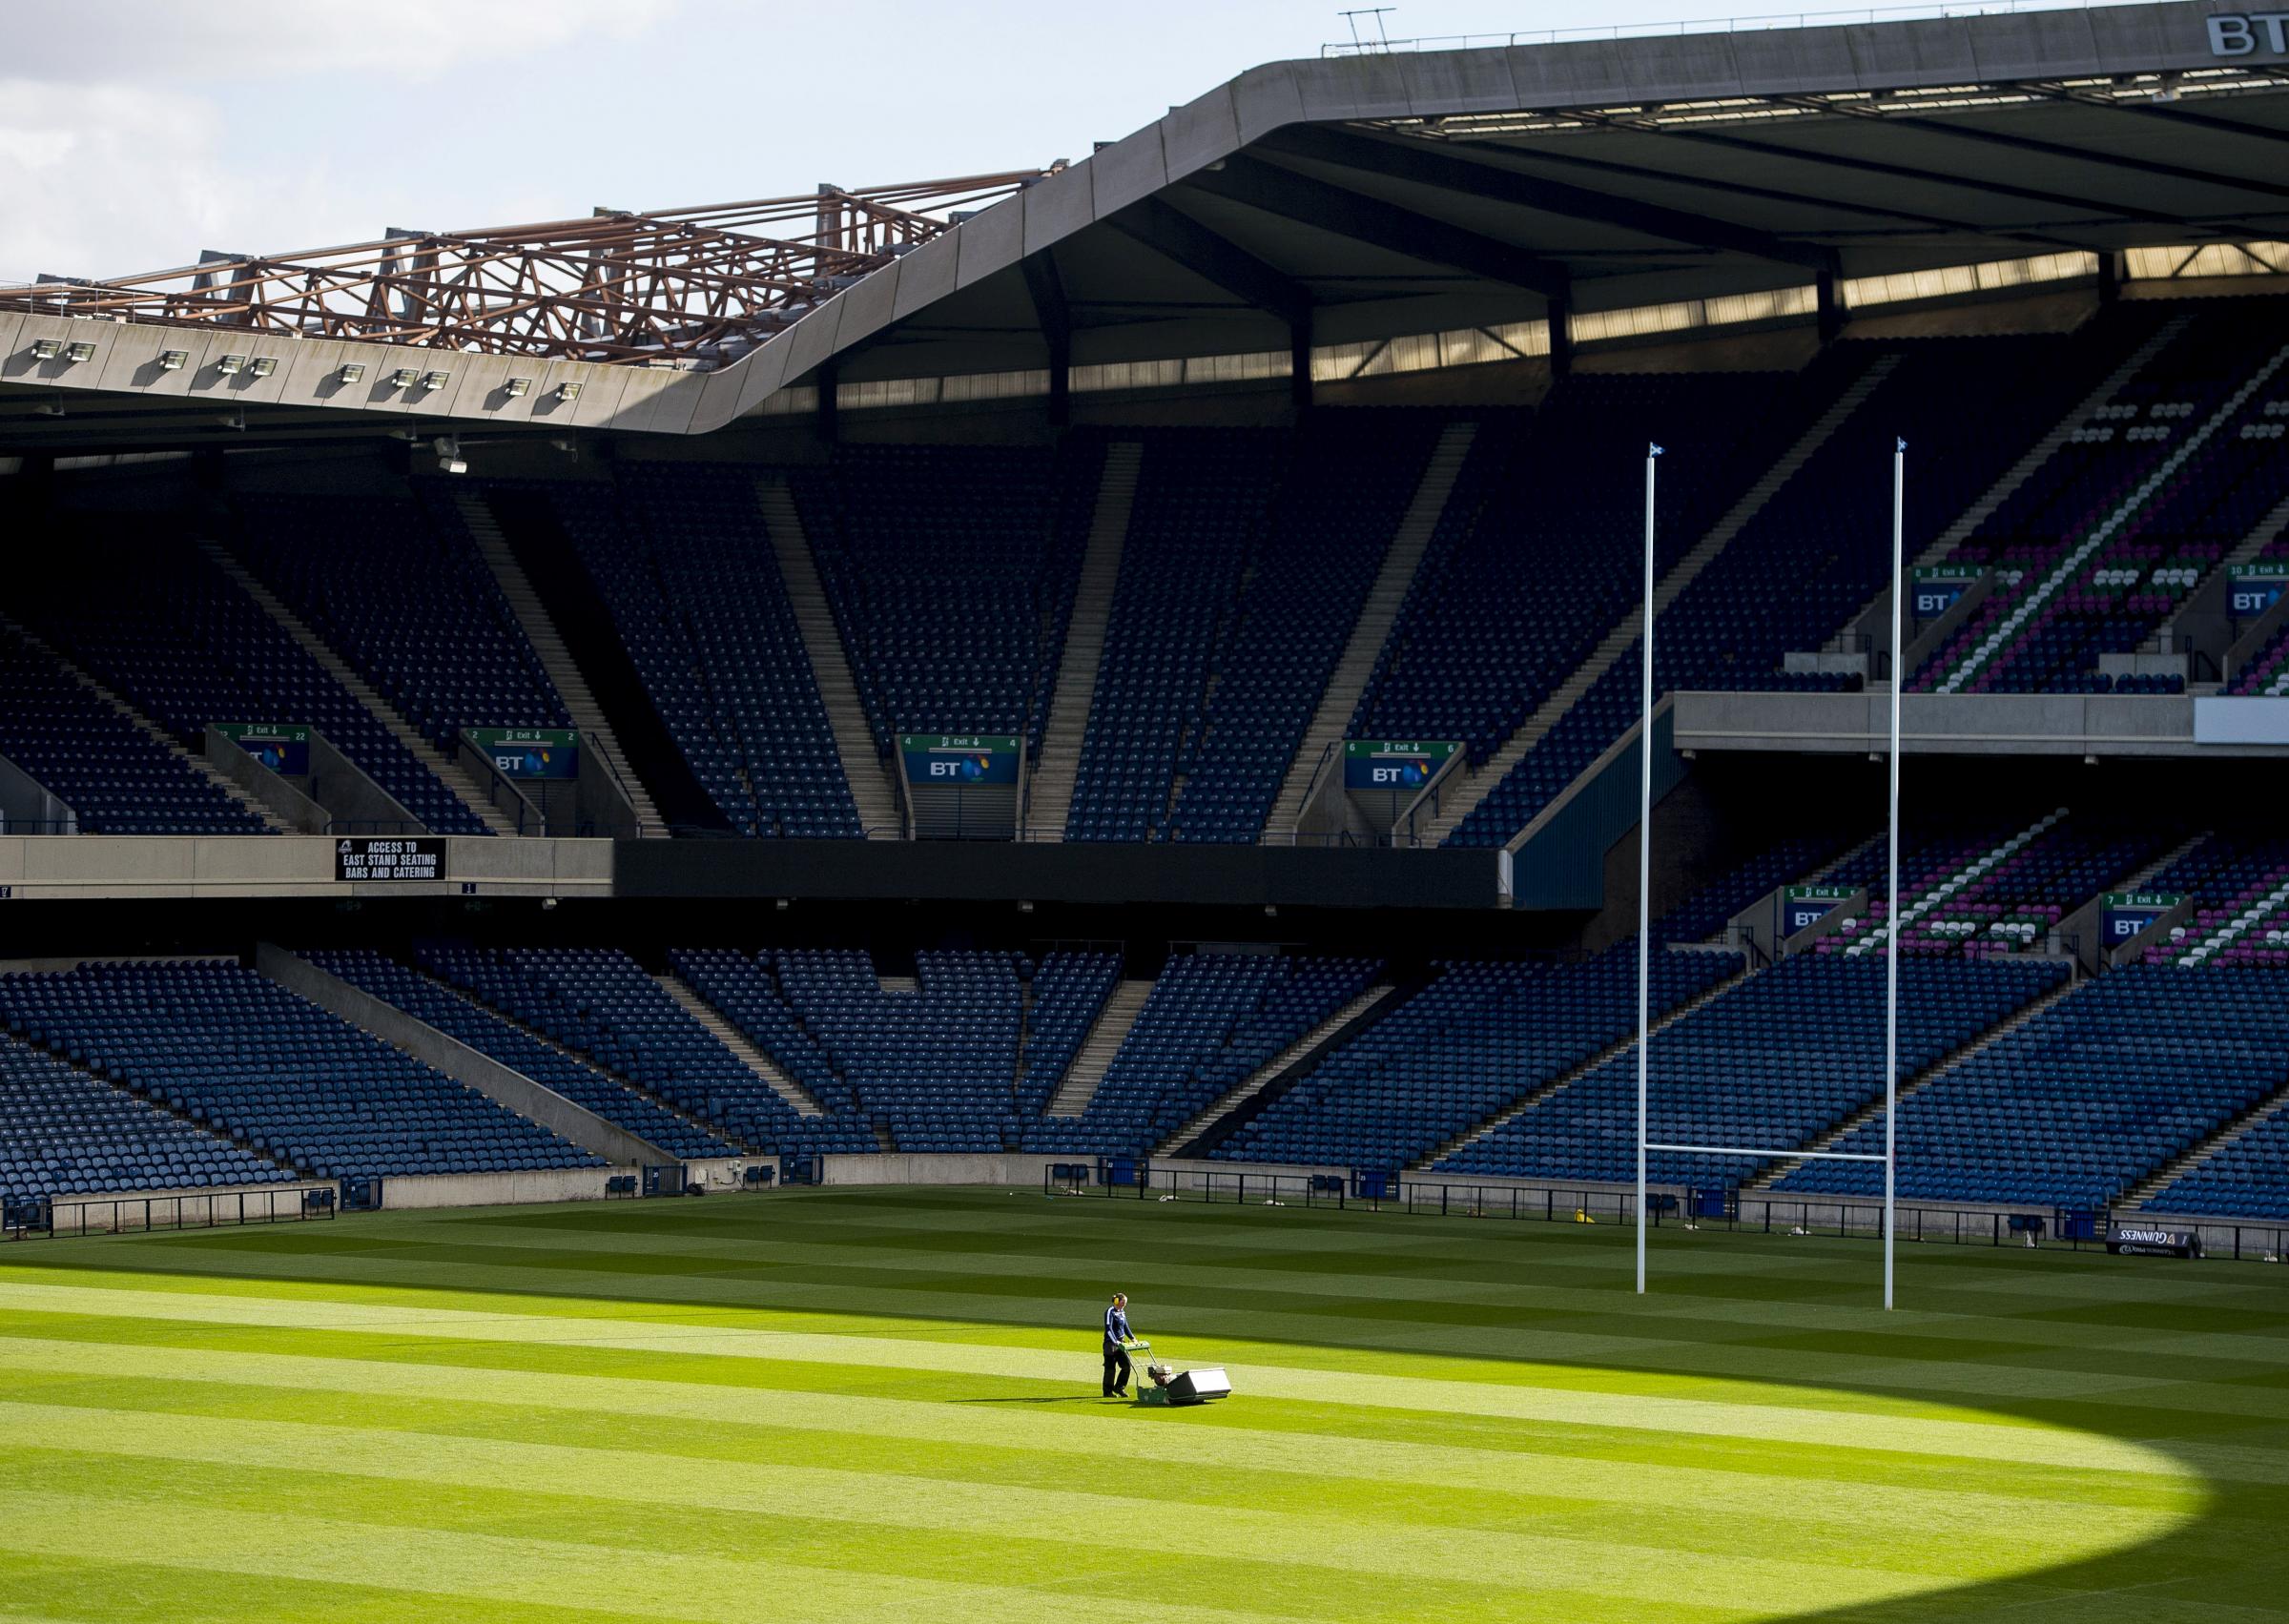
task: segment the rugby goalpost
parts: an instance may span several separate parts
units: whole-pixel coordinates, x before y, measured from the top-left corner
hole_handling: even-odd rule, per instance
[[[1655,506],[1659,444],[1649,442],[1644,462],[1643,579],[1641,681],[1636,1172],[1636,1292],[1647,1292],[1648,1153],[1653,1151],[1883,1163],[1884,1173],[1882,1236],[1884,1309],[1894,1307],[1898,1076],[1899,853],[1902,691],[1904,688],[1904,438],[1895,438],[1892,492],[1891,616],[1887,832],[1887,913],[1884,927],[1886,966],[1885,1149],[1881,1154],[1655,1142],[1649,1139],[1650,870],[1654,752]]]

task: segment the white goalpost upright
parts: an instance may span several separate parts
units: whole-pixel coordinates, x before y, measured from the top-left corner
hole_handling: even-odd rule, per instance
[[[1637,1050],[1636,1263],[1638,1295],[1647,1291],[1648,1157],[1649,1151],[1883,1163],[1884,1175],[1882,1231],[1884,1308],[1894,1307],[1898,1073],[1898,964],[1901,712],[1904,685],[1904,480],[1906,441],[1895,437],[1891,540],[1891,613],[1887,833],[1887,913],[1884,929],[1886,964],[1885,1148],[1881,1154],[1659,1142],[1649,1137],[1650,935],[1650,874],[1653,760],[1656,462],[1663,448],[1650,443],[1645,458],[1639,883],[1639,1018]]]

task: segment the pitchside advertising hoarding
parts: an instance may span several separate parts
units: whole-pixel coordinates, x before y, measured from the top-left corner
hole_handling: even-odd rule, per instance
[[[1918,566],[1911,571],[1910,606],[1914,618],[1928,620],[1944,615],[1980,577],[1980,569],[1955,565]]]
[[[2113,1223],[2108,1230],[2107,1250],[2113,1254],[2200,1258],[2202,1253],[2199,1232],[2135,1222]]]
[[[1857,887],[1829,884],[1786,886],[1783,898],[1782,936],[1789,936],[1818,922],[1859,893]]]
[[[237,745],[270,771],[290,777],[310,775],[310,728],[305,725],[241,723],[214,723],[215,730]]]
[[[2103,939],[2109,947],[2117,946],[2134,938],[2184,899],[2180,894],[2156,892],[2104,893],[2101,899]]]
[[[536,779],[572,779],[578,776],[578,732],[572,730],[524,728],[470,728],[462,729],[462,737],[487,756],[505,777]]]
[[[1345,742],[1344,781],[1346,789],[1406,792],[1423,789],[1461,746],[1455,742],[1356,740]]]
[[[965,788],[992,785],[1015,785],[1019,779],[1021,742],[1017,735],[959,735],[900,734],[898,742],[906,781],[911,785]]]
[[[2279,600],[2289,581],[2289,561],[2229,565],[2229,610],[2235,617],[2251,618],[2262,616]]]

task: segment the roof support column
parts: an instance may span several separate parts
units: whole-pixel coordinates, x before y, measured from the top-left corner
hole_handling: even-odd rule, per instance
[[[2096,255],[2098,267],[2096,289],[2098,301],[2101,306],[2112,305],[2119,300],[2127,276],[2127,256],[2123,250],[2101,250]]]
[[[832,361],[819,365],[814,374],[817,396],[815,414],[815,430],[821,442],[832,446],[838,441],[838,372]]]
[[[1021,269],[1040,324],[1047,355],[1048,389],[1048,419],[1052,428],[1065,428],[1070,421],[1071,311],[1052,251],[1044,250],[1021,259]]]
[[[1061,429],[1070,426],[1070,380],[1071,360],[1069,336],[1051,336],[1048,347],[1048,420],[1051,427]]]
[[[1570,298],[1552,298],[1547,302],[1546,319],[1548,332],[1548,355],[1553,380],[1568,376],[1573,369],[1574,346],[1570,321]]]
[[[1312,322],[1310,310],[1307,308],[1291,319],[1289,325],[1290,352],[1290,398],[1295,414],[1300,418],[1310,410],[1313,395],[1312,361]]]
[[[1816,274],[1816,328],[1820,344],[1825,346],[1841,335],[1845,322],[1845,313],[1842,309],[1837,273],[1832,269],[1823,269]]]

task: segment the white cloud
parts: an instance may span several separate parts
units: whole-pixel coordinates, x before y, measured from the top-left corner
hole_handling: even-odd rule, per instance
[[[527,56],[588,37],[623,42],[650,30],[674,10],[679,0],[235,0],[223,6],[192,5],[178,0],[78,0],[16,18],[10,31],[9,67],[27,78],[58,82],[267,76],[355,69],[430,78],[470,64]]]
[[[255,174],[225,163],[225,121],[211,103],[177,91],[113,84],[66,86],[0,79],[0,281],[19,281],[40,273],[99,278],[154,270],[187,262],[201,249],[274,251],[283,222],[310,227],[313,241],[356,239],[374,235],[381,203],[370,191],[351,199],[330,185],[323,158],[310,154],[276,154]]]

